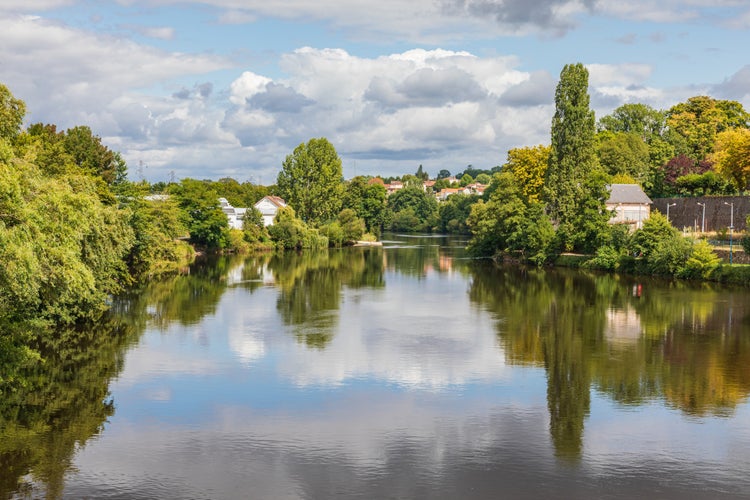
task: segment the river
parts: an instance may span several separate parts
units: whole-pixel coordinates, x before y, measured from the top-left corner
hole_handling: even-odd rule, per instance
[[[14,498],[211,499],[448,498],[740,498],[750,493],[750,294],[747,289],[555,269],[532,269],[467,258],[460,238],[386,235],[383,246],[310,253],[209,259],[193,266],[188,274],[156,283],[114,301],[112,312],[94,329],[64,332],[39,342],[46,363],[20,370],[25,386],[5,396],[0,409],[0,496]]]

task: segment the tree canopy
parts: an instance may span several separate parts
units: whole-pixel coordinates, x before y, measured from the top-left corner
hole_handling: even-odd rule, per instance
[[[23,119],[25,115],[26,107],[24,101],[19,99],[15,98],[7,87],[0,83],[0,139],[12,139],[20,132]]]
[[[305,144],[303,143],[296,147],[293,153],[287,156],[282,165],[282,171],[278,174],[277,185],[280,194],[303,221],[314,225],[321,224],[334,218],[341,209],[343,192],[342,165],[334,147],[326,138],[312,138]]]
[[[545,180],[544,196],[550,217],[558,227],[557,234],[564,249],[570,250],[592,237],[580,229],[585,225],[589,225],[591,221],[582,219],[593,216],[606,222],[603,218],[604,199],[600,198],[605,179],[601,174],[595,146],[595,115],[589,108],[588,79],[588,71],[581,63],[565,65],[561,73],[555,96],[556,110],[552,121],[551,134],[551,150]],[[599,207],[592,210],[584,210],[584,204],[599,203]]]
[[[529,201],[540,201],[544,184],[546,171],[548,166],[551,148],[540,144],[533,147],[515,148],[508,151],[507,160],[503,167],[503,172],[511,172],[521,188],[523,194]]]

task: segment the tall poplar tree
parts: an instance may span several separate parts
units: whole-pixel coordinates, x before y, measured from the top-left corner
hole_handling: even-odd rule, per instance
[[[561,73],[555,96],[556,109],[551,128],[551,151],[545,178],[545,198],[549,215],[558,227],[558,238],[564,250],[580,249],[585,250],[593,245],[593,240],[607,218],[604,211],[605,183],[597,158],[595,140],[595,113],[589,109],[588,72],[581,63],[565,65]]]

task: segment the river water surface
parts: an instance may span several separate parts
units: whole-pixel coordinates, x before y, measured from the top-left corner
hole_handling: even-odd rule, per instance
[[[47,363],[27,372],[28,384],[0,407],[0,492],[5,497],[161,499],[496,498],[745,498],[750,491],[750,294],[744,289],[601,275],[579,271],[523,269],[464,258],[464,241],[442,237],[390,235],[382,248],[353,248],[317,253],[219,259],[196,264],[188,275],[153,284],[138,293],[116,300],[111,317],[91,331],[62,333],[62,341],[46,341],[42,349]]]

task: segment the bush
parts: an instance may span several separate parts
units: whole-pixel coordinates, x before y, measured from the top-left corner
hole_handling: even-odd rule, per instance
[[[676,276],[680,274],[684,267],[692,252],[692,246],[689,240],[681,236],[664,239],[658,242],[656,246],[646,258],[649,271],[653,274],[659,275]]]
[[[591,255],[571,254],[562,254],[557,257],[554,263],[557,266],[561,267],[578,268],[583,267],[586,262],[591,259]]]
[[[360,240],[365,231],[365,221],[357,216],[355,211],[347,208],[341,211],[338,216],[337,220],[343,232],[343,242],[354,242]]]
[[[740,241],[742,247],[745,253],[749,256],[750,256],[750,233],[746,232],[747,233],[744,233]]]
[[[273,225],[269,226],[268,231],[277,248],[282,249],[304,249],[324,248],[328,246],[328,239],[326,236],[319,234],[317,230],[309,228],[303,221],[297,218],[294,211],[290,206],[279,209]]]
[[[228,250],[238,253],[246,253],[250,251],[251,245],[245,240],[243,231],[236,229],[230,229],[228,237],[229,241],[228,246]]]
[[[610,270],[611,271],[616,270],[620,264],[620,254],[616,249],[609,245],[605,245],[597,250],[595,258],[589,260],[584,263],[583,267],[594,269]]]
[[[692,255],[688,258],[683,269],[679,272],[678,276],[683,278],[696,279],[708,279],[714,271],[720,264],[720,259],[715,253],[710,245],[704,240],[699,240],[693,247]]]
[[[334,221],[325,225],[320,228],[320,233],[328,238],[329,245],[335,247],[340,247],[344,243],[345,239],[344,231],[338,221]]]
[[[418,232],[422,231],[424,229],[422,224],[412,208],[408,207],[394,214],[391,225],[391,229],[395,231]]]
[[[723,283],[735,284],[747,286],[750,281],[750,265],[721,265],[715,269],[710,279]]]

